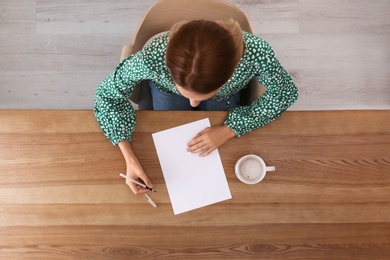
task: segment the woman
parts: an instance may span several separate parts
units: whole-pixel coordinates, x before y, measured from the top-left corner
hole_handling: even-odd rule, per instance
[[[269,123],[281,115],[298,98],[298,91],[291,78],[274,56],[272,48],[261,39],[242,30],[236,21],[216,22],[198,20],[175,24],[169,32],[158,37],[140,51],[129,57],[117,66],[116,70],[101,83],[96,92],[94,112],[104,133],[114,145],[118,145],[126,161],[127,176],[133,179],[141,179],[149,188],[154,186],[145,173],[131,147],[131,136],[135,126],[135,112],[129,100],[136,85],[143,80],[148,80],[152,93],[154,110],[180,110],[187,109],[210,110],[230,110],[224,125],[210,127],[200,132],[188,145],[188,151],[206,156],[232,138],[241,136]],[[240,91],[245,88],[254,76],[267,90],[249,106],[240,106],[239,101]],[[136,195],[150,191],[127,180],[126,182]]]

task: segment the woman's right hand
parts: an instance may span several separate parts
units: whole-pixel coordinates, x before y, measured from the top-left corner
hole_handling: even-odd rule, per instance
[[[127,163],[127,169],[126,173],[127,177],[128,177],[139,182],[143,183],[147,186],[151,188],[153,187],[153,185],[147,176],[137,159],[137,161],[133,163]],[[134,183],[127,179],[126,178],[126,183],[130,188],[132,190],[134,194],[142,194],[150,191],[149,189],[141,187],[140,185]]]
[[[152,183],[147,176],[138,160],[135,155],[132,149],[130,141],[121,141],[118,145],[125,159],[126,163],[126,173],[127,177],[137,181],[142,182],[150,188],[154,188]],[[126,183],[130,188],[134,194],[141,194],[151,191],[148,189],[140,186],[126,179]]]

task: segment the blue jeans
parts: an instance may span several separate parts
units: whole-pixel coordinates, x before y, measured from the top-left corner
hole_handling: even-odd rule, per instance
[[[240,92],[236,93],[235,95],[230,97],[228,101],[226,100],[219,101],[215,100],[207,100],[203,101],[196,107],[192,107],[188,99],[182,96],[176,94],[161,92],[163,91],[158,90],[152,81],[149,81],[153,103],[153,110],[198,110],[202,111],[223,110],[231,110],[239,105],[240,97]]]

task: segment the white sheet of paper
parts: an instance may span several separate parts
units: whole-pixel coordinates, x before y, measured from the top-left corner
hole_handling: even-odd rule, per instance
[[[214,150],[212,153],[205,157],[200,157],[199,154],[193,154],[187,151],[187,145],[197,133],[210,126],[210,120],[207,118],[152,134],[160,163],[173,209],[175,215],[232,198],[220,157],[218,149]]]

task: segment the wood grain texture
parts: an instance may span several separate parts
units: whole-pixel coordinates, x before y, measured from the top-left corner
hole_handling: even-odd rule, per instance
[[[44,34],[83,34],[102,35],[106,34],[113,35],[118,35],[133,32],[137,29],[140,19],[151,4],[156,1],[150,0],[134,0],[130,1],[124,0],[111,0],[107,1],[99,0],[77,0],[65,1],[37,0],[37,6],[36,10],[37,18],[37,32]]]
[[[2,0],[0,3],[0,33],[1,35],[0,39],[6,36],[16,33],[24,34],[28,33],[35,32],[36,28],[36,0]]]
[[[386,259],[390,257],[390,111],[325,111],[287,112],[278,120],[258,130],[231,141],[219,149],[233,199],[175,216],[173,212],[153,143],[151,133],[209,116],[212,125],[222,124],[226,117],[226,112],[138,111],[133,146],[145,170],[155,185],[158,194],[150,194],[159,207],[152,208],[143,196],[134,196],[118,175],[126,166],[118,148],[111,145],[101,132],[92,112],[88,110],[0,110],[0,235],[8,239],[0,239],[0,259],[126,259],[133,258],[192,259]],[[258,185],[243,185],[234,175],[234,165],[237,159],[248,153],[259,154],[269,165],[275,165],[277,170],[270,174]]]
[[[29,109],[37,109],[42,108],[43,103],[46,109],[59,109],[65,105],[69,108],[78,109],[87,108],[92,109],[94,106],[94,101],[91,95],[96,89],[96,87],[104,77],[104,75],[109,74],[111,71],[99,71],[94,70],[90,71],[84,71],[80,72],[76,71],[53,71],[49,72],[35,71],[20,71],[0,72],[0,104],[8,109],[16,109],[20,108],[20,104],[30,104]],[[80,85],[80,82],[84,83]]]
[[[74,0],[70,1],[50,0],[1,0],[0,8],[0,109],[92,109],[94,94],[98,84],[113,70],[119,61],[121,47],[131,41],[144,14],[156,0],[120,0],[116,1],[90,0]],[[247,15],[254,34],[269,42],[281,63],[292,76],[300,91],[300,98],[289,110],[311,110],[390,109],[390,18],[390,2],[382,0],[365,1],[361,0],[332,0],[328,1],[312,0],[282,0],[276,1],[226,0],[242,9]]]

